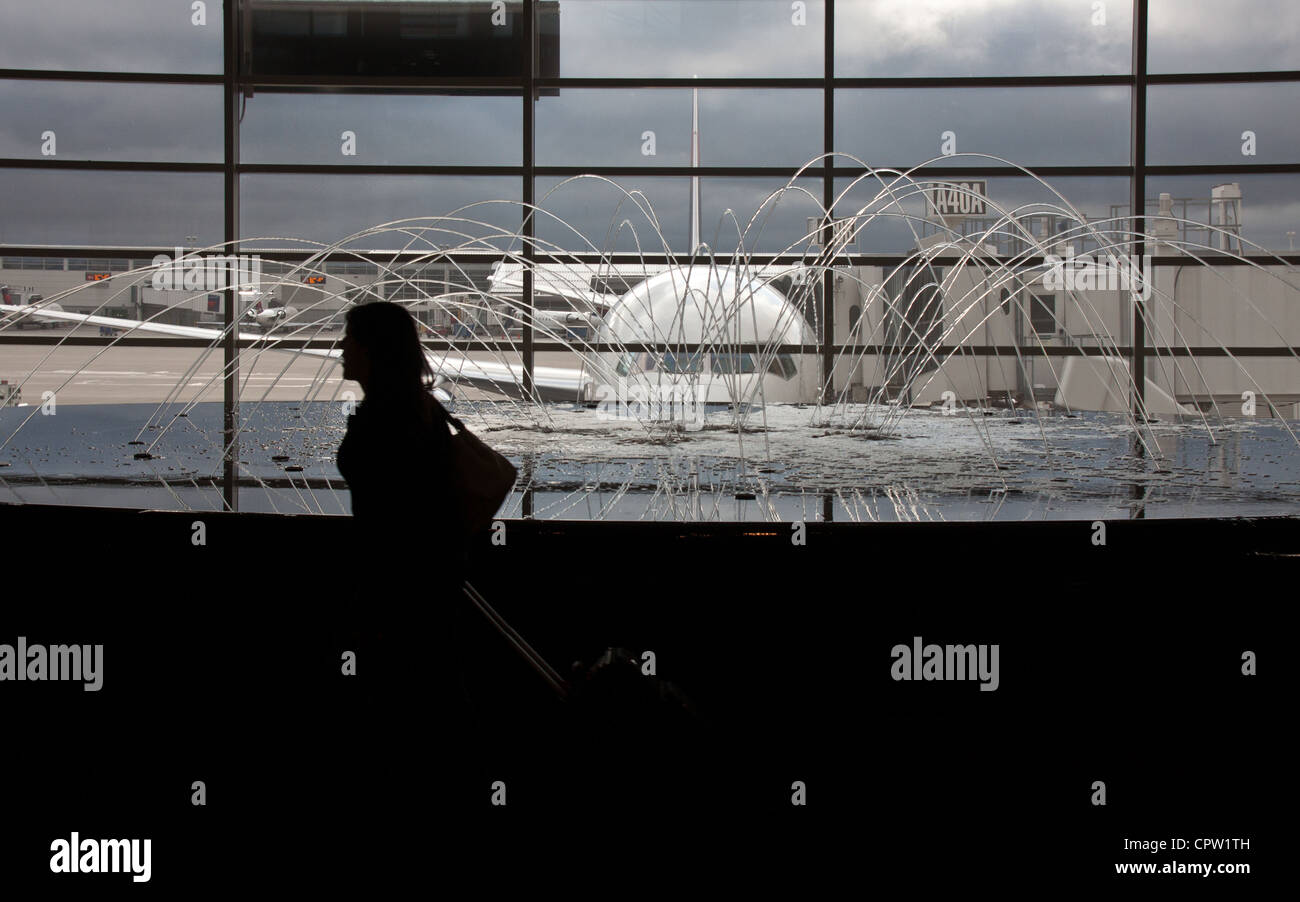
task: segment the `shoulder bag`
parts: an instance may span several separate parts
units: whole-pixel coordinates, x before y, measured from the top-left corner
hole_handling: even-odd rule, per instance
[[[461,420],[451,415],[434,399],[446,420],[456,428],[457,432],[450,436],[451,461],[461,501],[462,517],[466,536],[474,536],[487,529],[513,487],[517,477],[517,468],[504,456],[487,445],[465,427]]]

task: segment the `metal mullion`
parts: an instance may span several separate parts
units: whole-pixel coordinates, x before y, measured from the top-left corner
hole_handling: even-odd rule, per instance
[[[1292,253],[1272,255],[1258,254],[1249,254],[1242,257],[1228,256],[1220,257],[1216,254],[1208,254],[1194,248],[1190,253],[1196,253],[1197,259],[1184,256],[1171,256],[1157,255],[1152,257],[1150,262],[1154,267],[1167,266],[1185,266],[1192,265],[1217,266],[1282,265],[1293,266],[1300,265],[1300,253]]]
[[[141,73],[80,70],[63,71],[49,70],[31,70],[0,68],[0,80],[79,81],[111,82],[116,83],[158,83],[169,84],[222,85],[226,82],[224,75],[176,74],[145,72]]]
[[[0,344],[31,345],[119,346],[127,345],[141,347],[211,349],[216,345],[212,339],[196,338],[166,337],[144,332],[123,337],[56,335],[42,336],[10,335],[6,332],[0,332]],[[262,351],[287,351],[307,348],[330,349],[339,347],[340,339],[276,339],[270,342],[265,342],[255,338],[242,338],[235,341],[236,346],[242,349],[256,349]],[[445,339],[441,344],[447,347],[460,347]],[[440,344],[432,341],[431,346]]]
[[[145,172],[181,172],[208,173],[224,171],[224,163],[207,163],[157,162],[52,159],[8,158],[0,158],[0,169],[24,168],[29,169],[55,169]]]
[[[390,164],[310,164],[306,165],[249,163],[239,165],[239,174],[290,174],[355,175],[373,174],[388,175],[429,175],[466,176],[489,175],[521,176],[525,167],[512,165],[488,165]]]
[[[226,255],[237,255],[239,251],[238,239],[240,226],[239,136],[240,90],[238,83],[240,60],[240,3],[235,0],[224,0],[225,31],[223,37],[223,104],[224,120],[223,235]],[[238,338],[237,323],[238,286],[230,284],[225,291],[223,359],[223,504],[227,510],[238,511],[239,466],[238,441]]]
[[[836,77],[829,72],[822,77],[662,77],[640,78],[618,77],[557,77],[536,79],[537,88],[571,89],[701,88],[736,88],[801,89],[882,88],[895,89],[918,88],[1093,86],[1100,85],[1128,85],[1131,81],[1130,74],[1038,76],[962,76]],[[827,15],[827,26],[833,35],[833,16]]]
[[[6,332],[0,332],[0,345],[24,345],[43,346],[47,345],[70,346],[115,346],[204,349],[213,348],[213,341],[195,338],[166,338],[154,335],[147,335],[123,337],[59,335],[38,336],[10,335]]]
[[[531,207],[535,204],[535,113],[537,70],[536,64],[537,36],[534,0],[523,0],[524,15],[525,81],[522,99],[522,195],[524,220],[521,225],[522,252],[525,263],[522,269],[522,335],[523,379],[522,390],[524,397],[532,397],[534,390],[534,309],[535,221]],[[524,483],[521,511],[523,518],[531,519],[535,510],[531,473]]]
[[[1300,357],[1300,346],[1261,346],[1239,347],[1177,347],[1156,345],[1144,347],[1143,352],[1145,356],[1198,357],[1220,357],[1283,358]]]
[[[834,23],[835,19],[834,0],[825,0],[823,10],[824,17],[823,78],[823,154],[823,207],[826,212],[822,230],[821,245],[823,252],[833,244],[834,194],[834,163],[831,154],[835,151],[834,130]],[[828,266],[822,275],[822,306],[821,362],[823,379],[822,404],[829,404],[833,395],[834,353],[834,274]],[[823,516],[828,520],[830,511],[824,509]]]
[[[539,176],[566,177],[587,174],[610,176],[686,177],[694,175],[702,177],[793,177],[801,171],[800,178],[816,178],[825,167],[805,168],[801,165],[767,166],[641,166],[596,164],[581,166],[542,165],[535,168]],[[915,162],[876,166],[875,171],[893,170],[919,177],[948,177],[957,178],[973,176],[1030,178],[1034,175],[1049,176],[1128,176],[1133,168],[1127,164],[1110,164],[1030,167],[1032,175],[1012,166],[987,165],[971,166],[920,166]],[[831,166],[831,173],[834,178],[849,178],[867,174],[873,171],[859,166]]]
[[[1138,280],[1145,280],[1145,268],[1142,262],[1146,252],[1145,227],[1147,83],[1146,79],[1148,16],[1148,0],[1133,0],[1133,81],[1131,111],[1131,159],[1133,174],[1130,183],[1131,211],[1133,217],[1134,259]],[[1132,377],[1132,411],[1135,417],[1141,417],[1145,404],[1145,335],[1144,304],[1138,292],[1131,290],[1132,318],[1132,350],[1130,356],[1130,370]]]
[[[1246,82],[1280,82],[1300,80],[1300,70],[1280,70],[1275,72],[1261,71],[1241,71],[1217,73],[1174,73],[1158,74],[1146,73],[1145,77],[1147,85],[1192,84]]]
[[[654,77],[646,78],[624,77],[552,77],[535,79],[536,89],[662,89],[685,88],[749,88],[822,89],[823,79],[816,77],[776,77],[754,78],[719,77]]]
[[[894,164],[875,167],[875,171],[894,170],[917,177],[934,178],[950,177],[1031,178],[1036,175],[1063,177],[1073,176],[1128,177],[1133,169],[1130,164],[1109,164],[1025,167],[1029,174],[1016,167],[992,165],[952,166],[920,166],[916,164]],[[852,178],[872,172],[862,167],[835,167],[834,174],[836,178]]]
[[[369,85],[365,84],[332,86],[324,85],[267,85],[245,80],[240,83],[242,88],[266,95],[293,95],[312,96],[320,94],[328,94],[334,96],[455,96],[474,97],[487,96],[500,97],[523,93],[523,81],[517,81],[505,86],[505,91],[500,87],[486,87],[470,85],[440,85],[436,84],[396,85]]]
[[[0,244],[0,256],[31,256],[35,257],[68,258],[78,257],[111,259],[152,257],[161,254],[173,254],[176,246],[162,248],[122,247],[115,248],[93,247],[78,247],[69,245],[51,246],[21,246]]]
[[[1300,174],[1300,163],[1256,164],[1237,164],[1156,165],[1145,166],[1145,174],[1171,176],[1186,175],[1271,174]]]
[[[543,177],[566,177],[589,174],[608,176],[683,177],[769,177],[790,178],[799,170],[798,166],[647,166],[605,165],[568,166],[543,165],[534,167],[536,175]],[[820,170],[806,171],[806,177],[815,178]]]
[[[333,260],[356,263],[371,263],[377,266],[389,267],[392,260],[419,261],[431,258],[471,263],[476,262],[493,262],[501,259],[505,255],[500,251],[439,251],[431,249],[378,249],[364,250],[339,247]],[[259,251],[254,249],[262,261],[278,262],[289,264],[305,262],[313,258],[319,259],[322,249],[268,249]],[[342,274],[326,273],[331,278],[346,279],[357,274]]]
[[[522,91],[528,81],[517,76],[394,76],[378,77],[356,76],[276,76],[261,75],[240,78],[239,87],[280,92],[321,93],[355,92],[359,93],[382,90],[401,90],[413,93],[436,93],[441,89],[463,91],[512,89]]]
[[[842,77],[833,79],[833,87],[853,89],[874,88],[889,89],[927,88],[1000,87],[1074,87],[1127,85],[1131,83],[1131,74],[1111,74],[1102,75],[1014,76],[866,77]]]
[[[523,390],[526,395],[532,395],[534,380],[534,326],[532,313],[534,301],[533,266],[535,262],[535,220],[530,209],[535,201],[535,141],[535,58],[536,43],[534,5],[530,0],[524,1],[525,84],[522,112],[522,194],[524,218],[521,227],[523,244],[522,255],[525,262],[522,274],[522,320]]]

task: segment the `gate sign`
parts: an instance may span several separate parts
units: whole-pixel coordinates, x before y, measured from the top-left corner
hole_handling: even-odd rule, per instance
[[[985,215],[986,183],[983,179],[937,183],[924,188],[927,204],[927,217],[959,218]]]

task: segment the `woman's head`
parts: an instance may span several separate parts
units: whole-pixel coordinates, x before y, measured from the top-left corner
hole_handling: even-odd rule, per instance
[[[419,340],[414,319],[402,306],[389,302],[376,302],[353,307],[347,312],[345,335],[343,341],[343,378],[359,381],[368,399],[409,400],[419,397],[428,387],[433,375]]]

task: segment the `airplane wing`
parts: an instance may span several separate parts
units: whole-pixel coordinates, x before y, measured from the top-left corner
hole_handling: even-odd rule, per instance
[[[81,314],[43,309],[36,305],[17,306],[0,304],[0,313],[11,313],[39,315],[42,319],[62,321],[90,325],[107,326],[128,331],[141,331],[190,338],[217,338],[223,335],[223,330],[200,327],[150,322],[87,314]],[[263,342],[269,337],[261,334],[240,332],[238,339]]]
[[[436,352],[425,351],[435,372],[439,376],[453,382],[460,380],[476,383],[488,383],[495,388],[508,387],[517,390],[523,383],[523,366],[519,364],[508,364],[496,361],[479,361],[461,357],[437,356]],[[537,393],[542,400],[574,401],[591,399],[593,388],[592,376],[580,369],[542,366],[535,366],[533,370],[533,382]]]
[[[540,264],[530,268],[533,278],[534,291],[538,295],[553,295],[564,298],[574,304],[578,311],[604,311],[617,302],[623,291],[606,287],[599,291],[592,287],[593,281],[602,280],[601,269],[581,265],[559,264]],[[524,266],[518,263],[504,263],[493,272],[490,283],[492,294],[522,294],[524,281]],[[650,267],[648,272],[642,267],[634,274],[625,276],[620,273],[606,272],[603,280],[613,283],[633,285],[656,273],[661,267]]]
[[[432,368],[439,381],[482,383],[499,390],[504,387],[518,389],[523,384],[523,366],[492,361],[475,361],[462,356],[425,350]],[[39,310],[42,318],[81,324],[112,327],[118,329],[193,338],[217,339],[223,336],[223,330],[201,327],[151,322],[88,314]],[[545,400],[584,400],[590,397],[592,380],[582,370],[543,366],[534,368],[534,382],[538,395]],[[263,346],[267,349],[327,358],[341,358],[342,348],[283,348],[276,345],[284,335],[253,333],[241,331],[238,338]],[[37,313],[33,306],[0,305],[0,313]],[[450,401],[450,395],[440,388],[435,390],[441,400]]]

